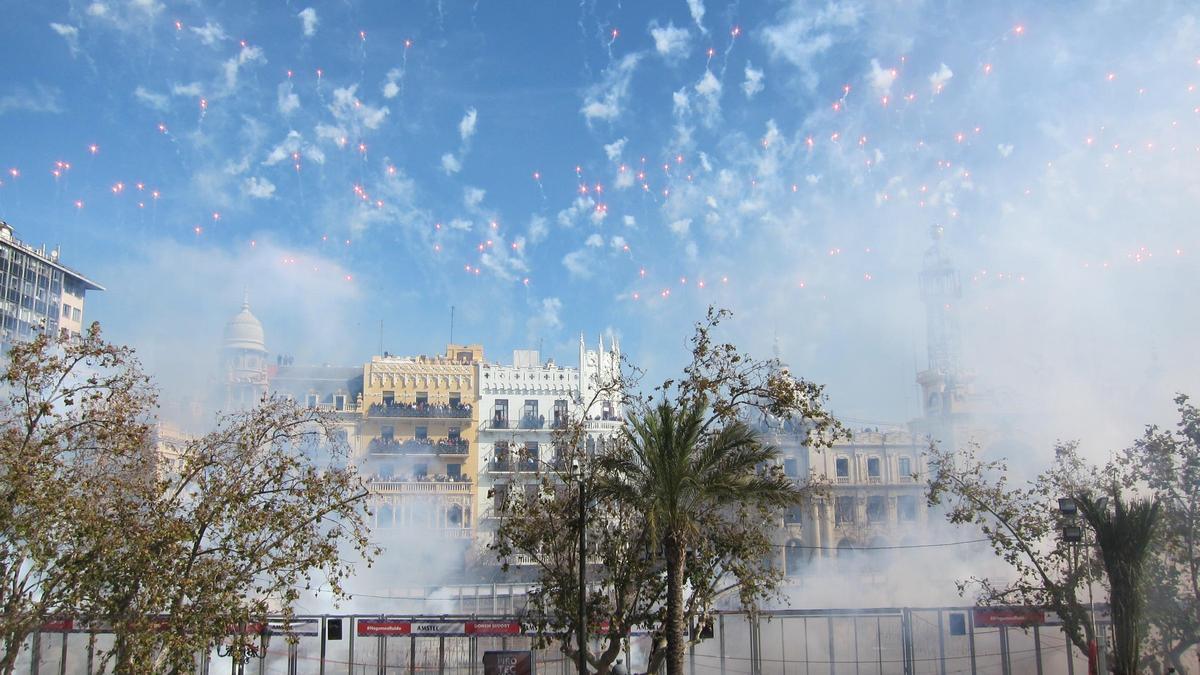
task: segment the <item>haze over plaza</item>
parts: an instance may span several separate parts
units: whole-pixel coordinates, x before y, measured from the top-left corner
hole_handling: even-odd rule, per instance
[[[0,89],[0,213],[27,241],[63,244],[63,258],[108,289],[89,297],[89,317],[103,321],[111,338],[135,345],[170,397],[207,387],[217,363],[221,326],[246,291],[272,334],[272,349],[306,363],[362,363],[379,351],[428,354],[449,340],[450,306],[455,306],[455,340],[484,341],[494,354],[540,345],[545,356],[569,356],[579,331],[617,335],[626,354],[658,376],[674,370],[690,322],[711,302],[736,311],[731,335],[754,354],[769,355],[774,345],[797,372],[828,385],[836,412],[864,422],[904,423],[922,412],[914,376],[924,365],[924,318],[916,278],[932,227],[939,225],[962,274],[964,360],[981,381],[1036,419],[1040,438],[1079,437],[1094,454],[1125,442],[1148,420],[1167,417],[1171,394],[1195,380],[1195,309],[1179,298],[1197,284],[1194,167],[1200,152],[1200,28],[1186,3],[1078,7],[1025,3],[989,8],[932,3],[882,8],[867,3],[523,3],[515,7],[427,2],[401,8],[365,5],[212,8],[133,0],[9,7],[0,49],[9,64]]]

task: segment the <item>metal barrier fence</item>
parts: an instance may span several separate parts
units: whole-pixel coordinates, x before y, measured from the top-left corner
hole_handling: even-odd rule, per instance
[[[957,673],[975,675],[1086,675],[1086,659],[1071,647],[1057,626],[1021,628],[978,625],[971,607],[937,608],[829,609],[764,611],[752,616],[742,612],[722,612],[715,617],[712,637],[689,647],[685,666],[689,675],[949,675]],[[262,658],[252,658],[243,671],[248,675],[482,675],[482,657],[487,650],[532,650],[532,638],[520,632],[519,617],[431,616],[332,616],[302,617],[292,626],[293,641],[274,623]],[[34,638],[15,672],[36,675],[88,675],[98,671],[98,653],[111,647],[111,635],[70,632],[44,632]],[[576,666],[556,648],[534,651],[534,675],[570,675]],[[650,647],[648,636],[634,636],[627,641],[622,660],[630,672],[644,672]],[[231,656],[214,653],[197,657],[196,675],[221,675],[233,672]],[[325,639],[332,618],[342,620],[342,640]]]

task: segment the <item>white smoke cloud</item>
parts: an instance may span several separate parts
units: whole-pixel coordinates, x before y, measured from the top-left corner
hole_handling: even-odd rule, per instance
[[[702,33],[707,34],[707,30],[702,23],[706,12],[703,0],[687,0],[689,12],[694,22]]]
[[[591,87],[585,97],[581,111],[589,125],[595,121],[613,121],[621,114],[628,95],[633,74],[642,55],[635,52],[625,56],[617,63],[607,69],[601,82]]]
[[[648,29],[654,41],[656,53],[669,60],[673,60],[685,56],[689,50],[691,34],[686,28],[677,28],[671,21],[665,26],[660,26],[656,21],[652,21]]]
[[[461,140],[465,143],[469,141],[474,134],[476,129],[477,117],[477,112],[475,108],[469,108],[464,115],[459,124],[459,132]]]
[[[319,21],[316,10],[311,6],[300,11],[297,15],[301,22],[302,32],[305,37],[311,37],[315,35]]]
[[[953,77],[953,73],[949,67],[943,62],[939,69],[928,77],[931,87],[935,93],[940,93],[948,81]]]
[[[764,71],[759,69],[755,69],[748,60],[744,70],[744,81],[742,85],[742,89],[748,99],[752,99],[757,94],[763,91],[764,87],[763,81],[764,77]]]
[[[275,185],[265,178],[251,176],[244,181],[243,186],[243,190],[246,195],[252,198],[259,199],[269,199],[273,197],[276,189]]]

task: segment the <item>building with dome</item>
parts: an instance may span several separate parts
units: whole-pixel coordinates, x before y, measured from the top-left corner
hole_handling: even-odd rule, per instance
[[[221,363],[223,371],[224,399],[222,409],[227,410],[243,409],[252,406],[266,396],[269,387],[267,351],[262,323],[251,313],[248,298],[243,303],[240,311],[226,323],[223,338]]]

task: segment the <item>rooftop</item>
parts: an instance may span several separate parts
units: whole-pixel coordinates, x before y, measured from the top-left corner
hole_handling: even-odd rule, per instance
[[[58,247],[47,252],[45,244],[40,247],[35,247],[22,241],[14,236],[14,229],[6,222],[0,219],[0,244],[6,244],[29,255],[33,256],[83,283],[87,290],[105,290],[103,286],[91,280],[73,269],[62,264],[59,260],[60,253]]]

